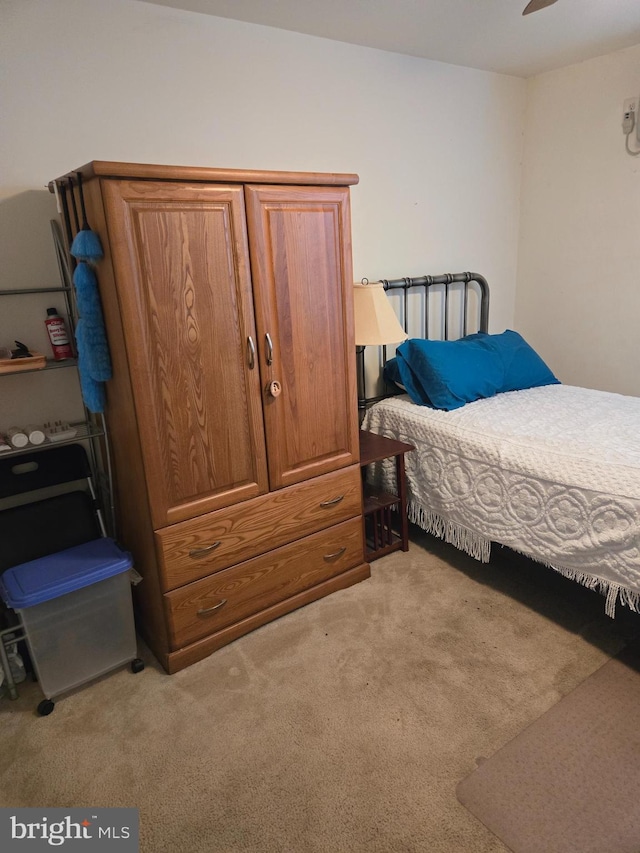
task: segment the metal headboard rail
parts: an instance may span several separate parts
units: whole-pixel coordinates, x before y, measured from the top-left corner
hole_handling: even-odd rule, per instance
[[[480,312],[477,331],[488,332],[489,292],[488,283],[484,277],[476,273],[468,272],[454,274],[444,274],[437,276],[406,277],[399,279],[388,280],[382,279],[381,281],[385,290],[403,289],[404,293],[403,319],[405,331],[408,331],[407,325],[408,315],[408,294],[410,289],[424,287],[426,293],[433,285],[444,285],[444,307],[443,311],[444,325],[444,340],[449,340],[449,299],[452,285],[460,283],[464,285],[463,292],[463,335],[468,334],[468,297],[470,284],[474,282],[478,286],[480,293]],[[424,335],[428,336],[429,322],[429,312],[430,300],[425,298]]]
[[[456,331],[461,333],[455,337],[469,335],[469,322],[473,320],[472,331],[488,332],[489,304],[489,287],[485,277],[471,271],[454,274],[449,273],[435,276],[406,277],[395,279],[379,279],[386,291],[402,291],[401,310],[399,320],[405,331],[410,334],[410,322],[415,320],[410,311],[410,292],[424,292],[422,317],[417,319],[421,322],[419,337],[429,338],[431,316],[433,307],[433,297],[438,289],[438,305],[441,322],[441,340],[451,340],[451,313],[452,303],[451,296],[453,292],[462,293],[459,303],[453,306],[457,314]],[[395,389],[370,397],[366,395],[366,378],[365,347],[357,347],[359,386],[362,392],[359,396],[358,407],[361,411],[378,401],[402,393]],[[379,356],[380,377],[387,359],[387,347],[378,347]],[[474,290],[478,296],[477,310],[472,312],[469,302],[469,293]]]

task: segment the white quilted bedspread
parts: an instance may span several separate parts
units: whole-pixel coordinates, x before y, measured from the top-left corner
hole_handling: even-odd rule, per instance
[[[405,455],[410,519],[482,560],[488,560],[491,541],[506,545],[548,565],[567,576],[608,594],[608,612],[612,613],[617,595],[635,610],[640,603],[640,399],[564,385],[557,385],[506,393],[446,413],[416,405],[405,396],[384,400],[368,410],[362,428],[413,443],[417,449]],[[386,461],[375,473],[387,489],[395,489],[393,462]]]

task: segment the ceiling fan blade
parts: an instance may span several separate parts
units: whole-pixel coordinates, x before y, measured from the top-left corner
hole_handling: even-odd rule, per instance
[[[558,0],[531,0],[525,8],[522,14],[526,15],[531,13],[537,11],[554,4]]]

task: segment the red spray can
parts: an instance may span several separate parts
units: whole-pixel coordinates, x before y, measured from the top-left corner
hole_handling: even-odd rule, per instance
[[[58,314],[56,308],[49,308],[47,311],[47,317],[45,323],[51,344],[54,360],[61,360],[73,357],[73,353],[68,336],[64,321]]]

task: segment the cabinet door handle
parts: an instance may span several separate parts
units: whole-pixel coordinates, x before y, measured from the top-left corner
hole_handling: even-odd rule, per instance
[[[273,343],[269,333],[266,333],[265,337],[266,347],[266,362],[269,367],[273,362]]]
[[[333,506],[338,504],[344,499],[344,495],[340,495],[335,498],[320,503],[320,507],[325,508]]]
[[[210,545],[203,548],[191,550],[189,552],[189,557],[196,559],[206,555],[221,545],[221,541],[216,541]]]
[[[227,599],[223,599],[218,603],[208,608],[199,609],[196,614],[199,616],[207,615],[221,608],[227,603]]]
[[[331,554],[324,555],[323,559],[328,562],[334,560],[338,558],[344,554],[346,550],[346,546],[341,548],[337,551]]]
[[[250,370],[253,370],[255,365],[255,346],[252,337],[248,336],[247,340],[248,356],[248,366]]]

